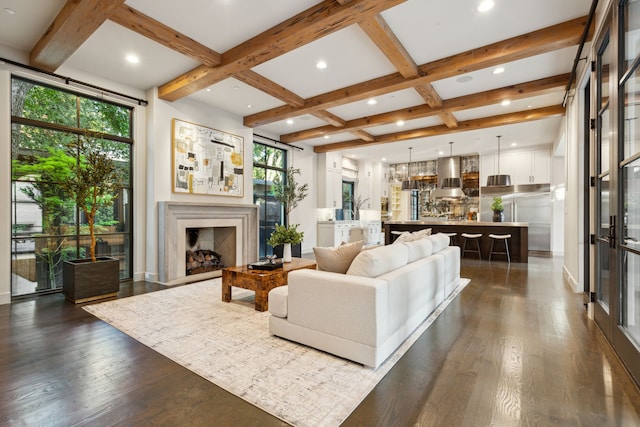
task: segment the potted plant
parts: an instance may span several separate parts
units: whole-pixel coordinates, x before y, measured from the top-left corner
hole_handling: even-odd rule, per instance
[[[61,185],[85,216],[90,237],[89,258],[69,261],[64,260],[63,271],[63,292],[68,300],[77,303],[116,295],[119,290],[119,260],[109,257],[96,257],[96,244],[95,227],[96,215],[101,208],[111,206],[114,202],[121,175],[116,166],[115,161],[111,159],[102,151],[99,142],[100,134],[90,133],[79,137],[71,146],[80,154],[78,160],[70,166],[70,176]]]
[[[284,173],[284,182],[281,175],[277,175],[274,179],[273,196],[282,206],[285,214],[285,225],[288,226],[289,219],[289,215],[293,209],[297,207],[299,202],[305,199],[308,194],[308,184],[299,185],[295,175],[300,175],[300,170],[290,166]],[[294,256],[301,257],[301,247],[302,237],[298,242],[288,242],[293,244],[292,252]],[[274,252],[279,258],[284,258],[284,247],[277,245],[270,245],[274,247]],[[292,227],[295,232],[297,225]]]
[[[298,225],[287,226],[276,224],[275,229],[272,233],[267,243],[273,247],[280,245],[283,245],[283,257],[282,255],[283,262],[291,262],[292,258],[292,253],[291,251],[292,245],[301,243],[304,237],[304,232],[298,231],[297,229]]]
[[[503,202],[501,197],[494,197],[491,206],[492,211],[493,209],[493,222],[503,222],[504,218],[504,215],[503,210],[504,212]]]

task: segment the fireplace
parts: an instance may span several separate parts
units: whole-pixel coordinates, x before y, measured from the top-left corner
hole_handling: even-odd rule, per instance
[[[185,243],[186,248],[185,261],[185,271],[187,276],[209,272],[223,269],[226,266],[235,266],[236,240],[236,227],[199,227],[197,228],[186,228]]]
[[[159,202],[158,234],[159,244],[158,264],[159,282],[166,284],[175,284],[191,282],[221,276],[221,268],[193,272],[188,275],[185,260],[188,249],[196,245],[207,245],[210,237],[212,247],[202,249],[214,252],[221,256],[224,267],[246,264],[258,260],[258,209],[256,205],[214,204],[170,202]],[[203,242],[197,243],[197,238],[191,245],[188,230],[196,230],[208,230],[212,231],[204,231]]]

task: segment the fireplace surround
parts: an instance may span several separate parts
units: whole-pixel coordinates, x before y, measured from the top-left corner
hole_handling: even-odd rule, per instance
[[[186,230],[190,228],[213,227],[235,227],[235,244],[236,248],[235,265],[245,265],[258,259],[258,209],[257,205],[235,204],[214,204],[177,202],[163,201],[158,203],[158,235],[159,245],[158,262],[159,282],[170,285],[202,280],[220,276],[221,270],[186,276],[185,267],[185,254],[186,250],[185,237]]]

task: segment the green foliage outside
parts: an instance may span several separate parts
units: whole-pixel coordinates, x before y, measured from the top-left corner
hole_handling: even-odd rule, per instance
[[[89,233],[95,249],[95,231],[100,232],[107,226],[120,224],[111,205],[119,191],[119,187],[130,185],[131,131],[131,108],[82,96],[19,78],[12,78],[12,85],[12,164],[12,179],[17,190],[24,194],[38,206],[42,215],[42,234],[33,234],[36,244],[36,257],[49,265],[48,272],[53,285],[55,272],[62,260],[85,256],[83,247],[78,246],[79,234]],[[96,182],[97,173],[88,171],[88,164],[97,166],[102,177]],[[24,224],[12,224],[14,230],[28,229]],[[114,182],[104,181],[111,176],[116,178]],[[87,186],[89,180],[99,184]],[[78,214],[78,210],[84,213],[84,218]]]
[[[274,230],[271,235],[267,243],[271,246],[276,246],[287,243],[294,244],[298,244],[302,242],[304,237],[304,232],[298,231],[297,229],[298,225],[292,225],[288,226],[280,225],[276,225]]]

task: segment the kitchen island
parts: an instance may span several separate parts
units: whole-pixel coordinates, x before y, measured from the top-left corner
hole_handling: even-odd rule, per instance
[[[488,259],[491,246],[491,239],[488,234],[511,234],[510,245],[509,249],[512,262],[528,263],[528,222],[493,222],[459,221],[425,220],[417,221],[389,221],[384,223],[385,244],[393,243],[397,235],[390,232],[395,231],[400,232],[407,231],[412,232],[428,228],[432,228],[432,235],[440,232],[449,233],[458,233],[453,239],[454,243],[462,247],[464,240],[460,235],[463,233],[482,234],[481,243],[482,259]],[[502,242],[496,242],[498,252],[503,250]],[[475,243],[467,244],[467,249],[475,249]],[[494,258],[500,260],[505,259],[502,255],[498,255]]]

